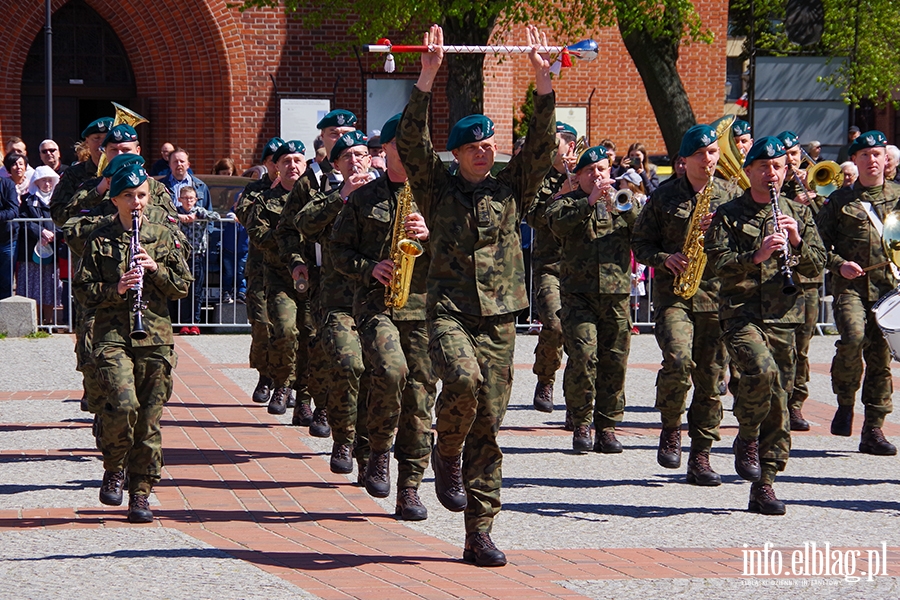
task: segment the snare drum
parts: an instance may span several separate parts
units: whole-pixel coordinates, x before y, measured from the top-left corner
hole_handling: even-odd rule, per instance
[[[897,288],[885,295],[876,302],[872,309],[877,324],[881,330],[890,348],[892,356],[895,360],[900,361],[900,288]]]

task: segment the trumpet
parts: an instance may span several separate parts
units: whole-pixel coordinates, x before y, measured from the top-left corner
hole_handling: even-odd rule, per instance
[[[630,189],[618,190],[612,188],[599,199],[595,205],[598,219],[605,219],[608,215],[610,210],[616,213],[622,213],[629,212],[633,206],[633,193]]]

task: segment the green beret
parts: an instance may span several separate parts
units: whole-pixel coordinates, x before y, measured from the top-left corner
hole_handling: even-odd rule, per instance
[[[382,128],[380,136],[382,145],[388,143],[394,139],[396,135],[396,131],[402,116],[402,113],[398,113],[385,122]]]
[[[571,135],[577,138],[577,132],[575,128],[568,124],[560,121],[556,121],[556,134],[566,133]]]
[[[785,147],[779,138],[772,136],[766,136],[755,141],[748,153],[742,167],[747,167],[754,161],[758,159],[763,160],[768,160],[784,156],[786,153]]]
[[[717,134],[715,129],[709,125],[703,124],[699,124],[690,128],[683,136],[679,151],[679,155],[685,158],[692,155],[699,150],[708,146],[717,140]]]
[[[127,166],[135,165],[143,166],[145,163],[144,159],[140,154],[119,154],[112,159],[102,173],[102,177],[111,177],[119,170]]]
[[[285,142],[273,153],[272,158],[276,163],[283,155],[298,153],[305,156],[305,146],[301,140],[291,140]]]
[[[281,146],[285,143],[283,139],[279,137],[273,137],[268,141],[263,150],[260,162],[265,162],[266,158],[273,155]]]
[[[866,148],[877,147],[884,147],[888,144],[885,135],[881,132],[876,130],[872,130],[861,134],[850,144],[847,155],[852,156],[858,151]]]
[[[732,125],[732,132],[734,137],[736,138],[747,134],[751,134],[751,130],[750,125],[747,121],[741,120],[735,120]]]
[[[460,119],[453,127],[450,134],[447,145],[447,151],[451,151],[458,148],[464,144],[476,142],[490,138],[494,135],[494,125],[490,118],[481,114],[474,114]]]
[[[142,166],[137,164],[132,164],[118,170],[111,178],[109,193],[110,198],[116,197],[127,189],[135,188],[139,186],[148,179],[148,175]]]
[[[797,135],[793,132],[789,130],[785,130],[775,136],[781,141],[784,146],[786,150],[794,147],[799,144],[799,139]]]
[[[576,165],[574,172],[576,173],[583,168],[608,158],[607,149],[602,145],[589,148],[582,153]]]
[[[368,139],[362,131],[354,130],[340,136],[333,147],[329,157],[330,162],[333,163],[337,161],[340,155],[345,150],[357,146],[367,146]]]
[[[102,145],[105,146],[110,143],[138,142],[138,137],[134,128],[127,124],[120,124],[111,128],[105,137]]]
[[[345,127],[354,126],[357,120],[357,118],[355,114],[347,110],[341,109],[336,109],[328,113],[317,123],[316,127],[321,130],[330,127]]]
[[[93,134],[100,133],[106,134],[112,127],[115,119],[108,117],[100,118],[93,121],[83,130],[81,134],[82,138],[85,138]]]

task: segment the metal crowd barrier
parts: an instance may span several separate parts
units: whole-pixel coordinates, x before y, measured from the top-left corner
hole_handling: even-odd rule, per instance
[[[248,330],[246,306],[243,302],[246,284],[244,269],[248,244],[246,231],[232,219],[224,218],[207,222],[208,248],[207,253],[191,255],[191,272],[203,271],[202,284],[196,289],[200,296],[199,316],[192,310],[191,297],[169,304],[173,326],[177,334],[183,327],[197,327],[207,331],[231,331]],[[22,269],[17,265],[15,247],[0,248],[0,261],[11,252],[13,259],[8,266],[0,262],[0,297],[4,297],[4,271],[8,274],[12,292],[36,298],[38,305],[39,329],[60,332],[73,330],[73,300],[71,286],[76,265],[69,257],[64,241],[60,234],[52,240],[53,258],[45,264],[38,265],[29,255],[27,262],[33,265]],[[644,332],[652,331],[652,270],[645,270],[645,295],[632,298],[632,317],[634,325]],[[819,334],[834,328],[830,296],[825,296],[823,287],[820,296]],[[523,250],[527,269],[526,282],[530,298],[535,298],[530,257],[534,234],[528,229]],[[533,300],[530,307],[517,320],[518,331],[534,330],[539,319]],[[49,219],[17,219],[5,223],[10,233],[31,223],[39,223],[51,231],[55,228]],[[44,299],[51,301],[52,306],[42,315],[41,306]],[[17,242],[23,237],[15,234],[14,238]]]

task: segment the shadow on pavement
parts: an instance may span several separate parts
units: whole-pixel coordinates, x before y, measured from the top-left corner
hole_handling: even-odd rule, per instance
[[[577,515],[616,516],[639,518],[663,518],[687,514],[726,515],[733,513],[730,509],[702,507],[679,507],[641,506],[570,503],[512,503],[504,502],[503,511],[512,511],[549,517],[564,517],[576,520],[598,521],[596,519]]]

